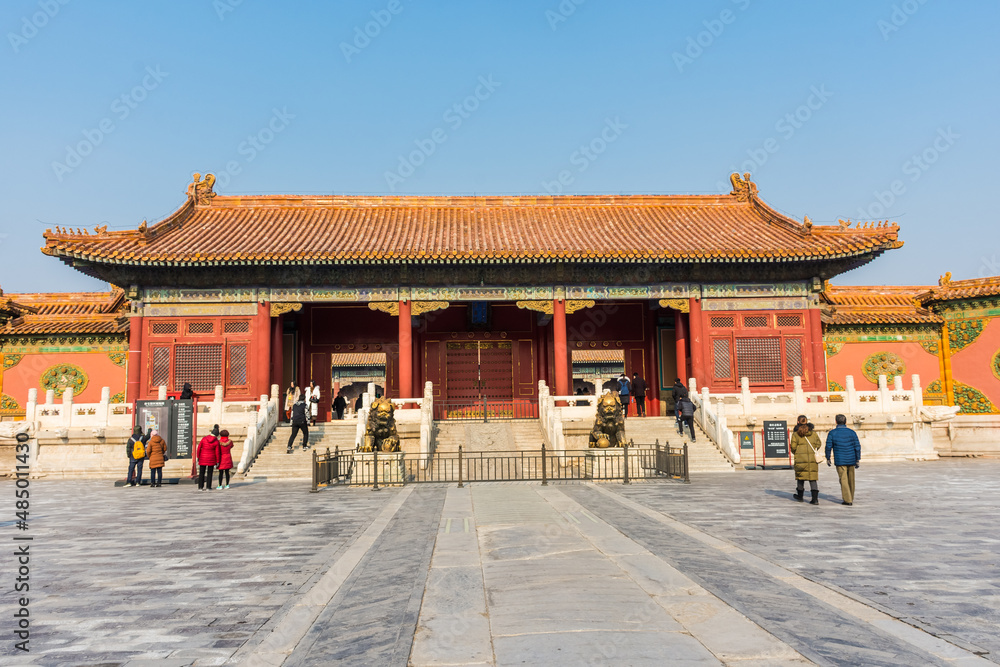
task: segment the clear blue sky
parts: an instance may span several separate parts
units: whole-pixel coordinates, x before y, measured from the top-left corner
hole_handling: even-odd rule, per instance
[[[1000,237],[995,210],[1000,100],[1000,5],[994,0],[919,0],[612,2],[607,0],[432,2],[425,0],[278,3],[261,0],[176,0],[156,3],[115,0],[7,0],[0,8],[1,155],[0,160],[0,284],[7,292],[100,289],[104,286],[39,253],[44,229],[53,226],[133,228],[146,217],[152,224],[181,205],[192,172],[216,172],[220,193],[375,193],[436,194],[541,193],[563,187],[566,193],[696,193],[728,191],[728,173],[750,169],[766,202],[798,219],[807,214],[817,224],[836,224],[837,218],[898,220],[905,247],[838,279],[842,283],[926,284],[950,269],[958,279],[1000,273]],[[555,185],[564,170],[568,186]]]

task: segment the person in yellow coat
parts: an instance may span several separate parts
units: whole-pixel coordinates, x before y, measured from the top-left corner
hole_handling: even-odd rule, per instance
[[[794,456],[794,468],[796,483],[796,492],[792,497],[799,502],[803,501],[804,485],[807,480],[810,484],[811,498],[810,504],[818,505],[818,471],[819,467],[816,452],[821,449],[822,444],[812,425],[805,416],[800,416],[796,427],[791,437],[790,446]]]

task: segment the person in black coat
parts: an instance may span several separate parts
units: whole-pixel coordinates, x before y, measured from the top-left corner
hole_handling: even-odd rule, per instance
[[[681,412],[679,403],[682,398],[688,398],[688,390],[682,382],[680,378],[676,378],[675,383],[671,390],[672,396],[674,402],[675,410],[676,424],[678,432],[683,435],[683,423],[681,417]]]
[[[193,392],[192,387],[190,383],[184,383],[182,389],[180,396],[180,400],[188,400],[193,398]]]
[[[303,436],[303,450],[309,450],[308,429],[308,425],[310,417],[310,410],[301,391],[297,389],[296,399],[292,406],[290,419],[292,427],[291,435],[288,441],[287,448],[287,453],[291,454],[295,439],[301,429]]]
[[[635,400],[637,417],[646,417],[646,410],[645,401],[647,389],[647,382],[637,373],[633,373],[632,384],[632,393]]]
[[[345,411],[347,406],[347,402],[342,392],[339,392],[333,403],[333,408],[336,415],[336,419],[343,420]]]

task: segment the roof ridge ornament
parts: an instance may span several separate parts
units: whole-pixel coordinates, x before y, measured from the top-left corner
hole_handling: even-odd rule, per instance
[[[951,285],[952,279],[952,273],[947,271],[944,275],[939,278],[939,286],[943,287]]]
[[[746,202],[756,197],[758,190],[756,184],[752,181],[750,172],[744,172],[742,178],[736,171],[729,176],[734,190],[729,194],[736,197],[738,202]]]
[[[213,189],[216,181],[215,175],[210,173],[205,174],[204,179],[200,173],[197,172],[193,174],[193,181],[188,187],[187,192],[188,196],[194,199],[195,204],[208,204],[216,195]]]

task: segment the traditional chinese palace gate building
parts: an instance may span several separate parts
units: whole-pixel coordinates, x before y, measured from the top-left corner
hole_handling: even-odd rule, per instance
[[[560,396],[572,393],[573,351],[619,351],[626,373],[644,375],[650,386],[648,409],[654,415],[675,377],[692,378],[715,391],[735,391],[744,375],[755,391],[784,391],[800,376],[807,391],[828,389],[823,341],[821,293],[826,281],[901,245],[896,224],[819,226],[786,217],[763,203],[750,179],[733,174],[730,195],[506,197],[216,196],[213,177],[196,178],[183,205],[165,220],[130,231],[47,231],[43,251],[94,277],[123,287],[132,303],[128,337],[127,401],[155,396],[159,384],[175,390],[188,381],[202,394],[222,384],[227,399],[238,400],[268,394],[270,385],[315,381],[330,398],[334,367],[360,355],[384,355],[386,394],[414,398],[425,381],[433,381],[436,401],[535,400],[542,379]]]

